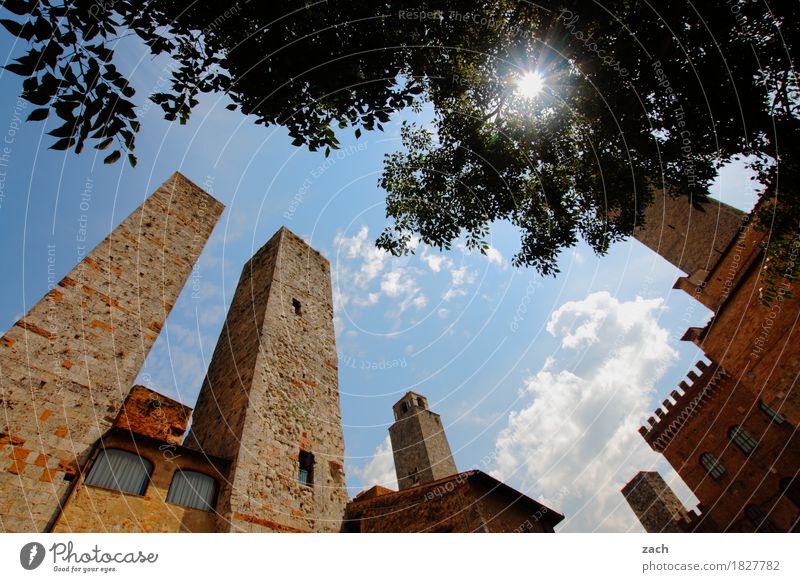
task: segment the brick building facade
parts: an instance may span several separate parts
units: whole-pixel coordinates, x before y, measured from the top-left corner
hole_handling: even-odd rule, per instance
[[[730,209],[713,201],[699,206],[705,217],[721,216],[719,223],[698,221],[702,231],[694,233],[692,217],[699,211],[682,199],[670,199],[662,213],[678,226],[668,232],[691,233],[692,244],[702,246],[710,260],[704,264],[692,263],[692,272],[673,251],[681,246],[674,240],[664,246],[663,257],[689,273],[675,284],[715,313],[706,326],[689,328],[682,339],[694,342],[712,363],[698,362],[697,366],[663,404],[639,431],[652,448],[663,455],[700,501],[699,510],[666,526],[642,518],[648,511],[632,496],[641,473],[622,491],[647,531],[679,528],[683,531],[797,531],[800,527],[800,439],[797,432],[800,410],[797,381],[800,370],[800,340],[797,329],[800,304],[791,271],[777,283],[777,295],[765,298],[765,285],[761,276],[770,233],[754,229],[747,214],[739,213],[736,222]],[[653,498],[651,512],[670,512],[672,492]],[[800,249],[800,239],[794,239],[792,249]]]

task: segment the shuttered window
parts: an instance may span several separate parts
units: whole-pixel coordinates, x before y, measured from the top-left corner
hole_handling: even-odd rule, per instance
[[[117,449],[103,449],[99,455],[86,479],[86,484],[117,490],[136,495],[144,495],[153,467],[150,462],[133,453]]]
[[[780,533],[783,531],[768,515],[760,506],[754,505],[749,505],[746,509],[746,515],[756,528],[756,532],[761,533]]]
[[[748,454],[754,450],[758,443],[745,429],[739,426],[734,426],[729,431],[729,439],[733,442],[746,454]]]
[[[211,477],[201,473],[185,470],[179,470],[174,473],[167,497],[168,502],[193,508],[209,511],[213,510],[216,492],[216,481]]]
[[[769,416],[776,425],[781,425],[785,422],[785,418],[781,415],[774,409],[768,405],[762,400],[759,400],[759,406],[760,410],[764,412],[768,416]]]
[[[722,477],[725,473],[725,469],[721,462],[715,458],[711,453],[705,453],[700,456],[700,462],[712,478],[716,480]]]

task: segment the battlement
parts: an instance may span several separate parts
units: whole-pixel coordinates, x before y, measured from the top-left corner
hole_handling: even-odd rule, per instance
[[[655,451],[661,452],[666,448],[689,419],[709,402],[719,390],[720,384],[728,375],[726,371],[717,364],[713,363],[709,365],[699,360],[696,365],[699,374],[692,370],[688,372],[686,380],[680,382],[678,389],[672,391],[669,398],[663,401],[662,406],[655,410],[655,414],[647,419],[647,425],[640,427],[639,432],[642,436]]]

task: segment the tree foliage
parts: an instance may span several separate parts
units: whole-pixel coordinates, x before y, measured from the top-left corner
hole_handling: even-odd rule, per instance
[[[800,214],[797,191],[798,81],[792,58],[800,24],[797,1],[708,0],[702,3],[668,0],[656,4],[639,0],[527,2],[517,0],[359,1],[280,1],[221,5],[207,1],[8,0],[3,6],[15,16],[2,22],[8,31],[28,43],[27,52],[6,68],[25,77],[23,97],[39,106],[29,118],[42,121],[53,111],[64,123],[51,132],[54,148],[81,151],[88,140],[98,149],[115,148],[105,160],[112,163],[125,152],[132,163],[138,125],[131,87],[114,65],[114,44],[121,35],[136,34],[154,54],[167,53],[176,61],[169,89],[150,96],[170,120],[186,121],[202,92],[225,92],[236,107],[259,123],[284,125],[297,145],[328,153],[339,146],[337,131],[379,131],[395,111],[431,104],[434,114],[433,126],[405,125],[402,150],[387,157],[380,185],[387,191],[387,212],[394,222],[379,238],[378,245],[396,254],[407,252],[411,234],[442,249],[464,234],[470,247],[483,248],[490,225],[507,219],[520,229],[521,247],[514,261],[546,273],[556,273],[558,252],[583,238],[601,255],[615,241],[631,234],[657,189],[702,200],[719,166],[739,155],[749,156],[764,190],[757,218],[781,242],[770,247],[772,275],[785,274]],[[538,94],[520,92],[517,81],[534,72],[544,81]]]

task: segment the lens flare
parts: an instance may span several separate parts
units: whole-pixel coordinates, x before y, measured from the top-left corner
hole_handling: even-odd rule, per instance
[[[515,81],[516,91],[520,96],[528,98],[533,98],[540,94],[545,85],[545,81],[541,74],[536,71],[529,71]]]

